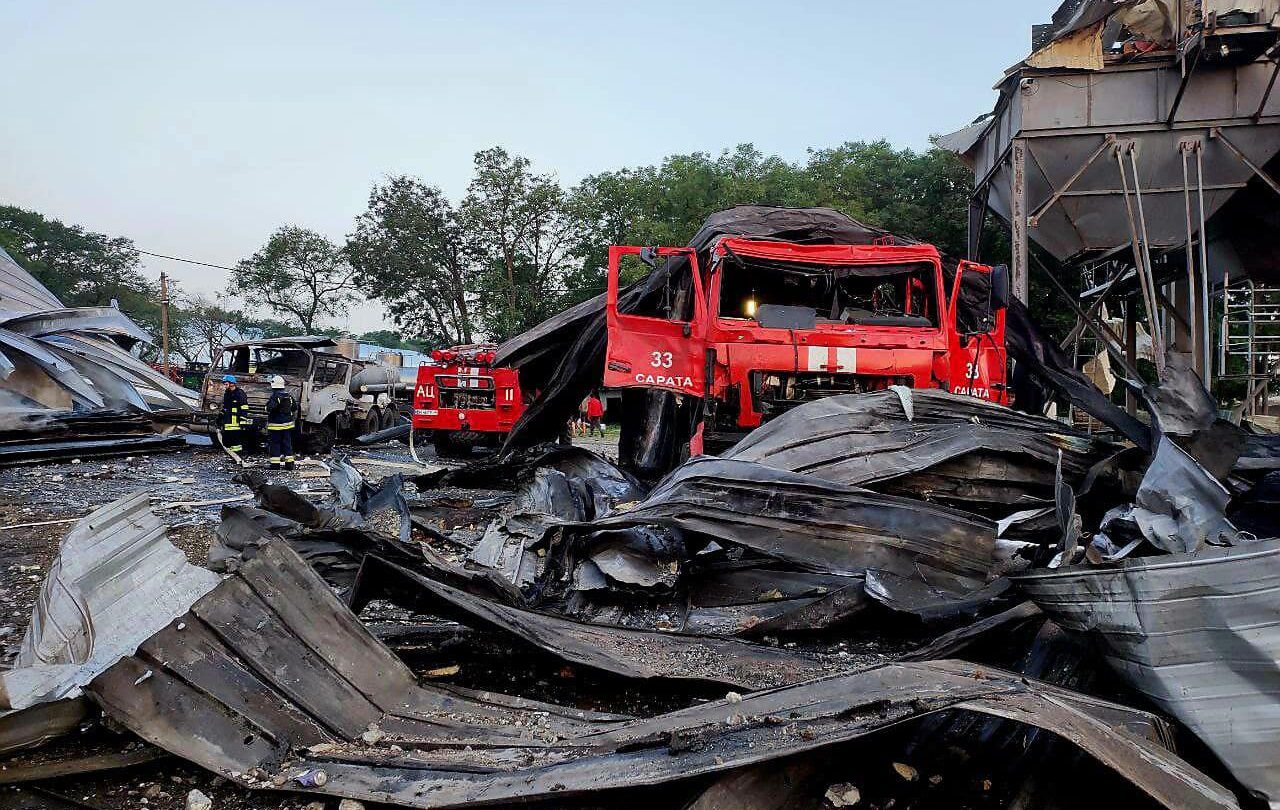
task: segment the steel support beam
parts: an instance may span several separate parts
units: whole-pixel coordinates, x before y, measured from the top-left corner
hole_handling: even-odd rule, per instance
[[[1119,361],[1126,374],[1132,379],[1139,379],[1138,371],[1125,356],[1124,342],[1110,327],[1095,316],[1083,310],[1055,274],[1040,258],[1033,255],[1034,262],[1040,269],[1051,284],[1077,316],[1081,324],[1093,334]]]
[[[1104,138],[1103,142],[1095,152],[1089,156],[1086,160],[1064,184],[1061,188],[1056,190],[1049,200],[1030,216],[1028,223],[1029,227],[1034,229],[1038,227],[1040,218],[1058,202],[1085,173],[1109,148],[1114,146],[1116,138],[1112,133]]]
[[[1275,192],[1280,195],[1280,184],[1252,161],[1248,156],[1226,137],[1220,128],[1215,127],[1211,131],[1211,137],[1219,140],[1246,166]]]
[[[1023,139],[1016,139],[1012,145],[1011,157],[1013,178],[1011,200],[1012,276],[1014,296],[1024,303],[1029,303],[1029,259],[1027,185],[1027,142]]]
[[[1139,183],[1136,160],[1133,150],[1133,142],[1125,146],[1116,146],[1115,155],[1125,193],[1124,198],[1135,263],[1148,317],[1148,330],[1153,343],[1153,353],[1158,371],[1162,376],[1164,371],[1164,344],[1160,321],[1160,315],[1154,289],[1154,281],[1151,271],[1149,247],[1146,240],[1145,216],[1139,191],[1136,187],[1137,212],[1136,219],[1134,202],[1130,198],[1128,176],[1124,158],[1128,153],[1132,164],[1135,186]]]

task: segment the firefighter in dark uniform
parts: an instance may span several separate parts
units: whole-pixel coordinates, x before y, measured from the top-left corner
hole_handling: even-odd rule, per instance
[[[295,418],[296,404],[294,399],[285,389],[285,380],[280,376],[274,376],[271,382],[272,393],[266,405],[267,421],[267,442],[271,469],[276,470],[283,468],[287,470],[295,470],[295,459],[292,446],[292,434],[295,427]]]
[[[249,414],[247,397],[244,391],[237,387],[236,378],[229,374],[223,377],[224,389],[221,418],[222,440],[225,448],[234,453],[243,453],[244,432],[252,426]]]

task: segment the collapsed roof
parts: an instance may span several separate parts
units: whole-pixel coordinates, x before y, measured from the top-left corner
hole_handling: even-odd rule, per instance
[[[153,434],[149,419],[138,422],[134,416],[153,416],[163,412],[190,413],[197,405],[196,394],[178,385],[139,359],[130,349],[151,339],[147,332],[116,307],[68,308],[6,253],[0,249],[0,461],[31,458],[28,445],[35,437],[44,439],[39,457],[47,457],[54,444],[80,441],[67,452],[89,455],[106,451],[121,439],[133,440]],[[133,441],[128,453],[146,449]],[[84,440],[89,433],[98,434],[86,445]]]

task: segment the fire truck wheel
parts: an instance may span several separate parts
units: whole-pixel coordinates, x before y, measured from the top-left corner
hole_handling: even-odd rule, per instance
[[[475,446],[473,434],[450,431],[436,431],[433,437],[433,442],[438,457],[469,457],[473,452]]]
[[[383,410],[380,429],[385,430],[397,426],[400,422],[400,416],[395,406],[392,405]]]

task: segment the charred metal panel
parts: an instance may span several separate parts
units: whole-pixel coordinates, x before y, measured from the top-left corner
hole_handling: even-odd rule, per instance
[[[1207,548],[1193,554],[1177,554],[1131,560],[1087,569],[1078,568],[1019,576],[1016,581],[1048,615],[1067,628],[1096,634],[1105,644],[1108,662],[1129,684],[1181,721],[1220,757],[1239,781],[1275,805],[1280,801],[1280,629],[1275,597],[1280,591],[1280,541],[1273,540],[1229,548]]]
[[[718,683],[737,688],[761,689],[787,685],[839,671],[813,658],[766,646],[734,640],[645,631],[583,623],[507,606],[451,587],[385,561],[367,557],[366,566],[375,566],[377,575],[364,574],[361,579],[396,583],[392,597],[426,613],[456,619],[461,623],[510,635],[564,660],[627,677],[641,679],[656,678]]]
[[[220,632],[184,636],[177,623],[94,681],[89,691],[107,714],[150,742],[248,787],[281,789],[422,808],[465,807],[541,798],[564,798],[609,790],[679,781],[824,748],[950,708],[1015,719],[1061,735],[1119,773],[1169,809],[1237,808],[1231,794],[1167,751],[1126,731],[1126,725],[1154,723],[1151,716],[994,669],[955,662],[900,664],[712,702],[653,718],[626,722],[543,704],[522,708],[520,700],[496,695],[491,701],[412,684],[412,674],[365,630],[299,558],[277,542],[203,599],[183,621],[187,628],[216,615]],[[332,705],[319,712],[318,696],[334,676],[359,692],[365,703]],[[354,713],[367,702],[383,711],[370,733],[349,737],[337,731],[368,715]],[[295,779],[308,770],[325,770],[325,784],[306,788]],[[263,631],[287,644],[274,655],[251,637]],[[253,616],[238,616],[246,597],[255,607]],[[180,652],[192,642],[204,651]]]
[[[147,492],[140,492],[102,507],[77,523],[63,541],[38,598],[30,626],[20,648],[15,668],[0,674],[0,726],[11,729],[0,737],[6,747],[29,744],[70,729],[50,719],[82,712],[56,705],[77,699],[83,686],[123,656],[132,655],[140,643],[215,587],[220,579],[215,574],[188,564],[184,554],[167,540],[165,523],[151,511]]]
[[[868,567],[884,568],[906,576],[913,575],[918,562],[961,576],[985,578],[991,569],[995,535],[994,523],[972,514],[911,499],[883,495],[749,462],[703,456],[680,467],[635,508],[591,523],[590,531],[650,524],[696,533],[709,539],[739,545],[810,570],[843,575],[861,575]]]

